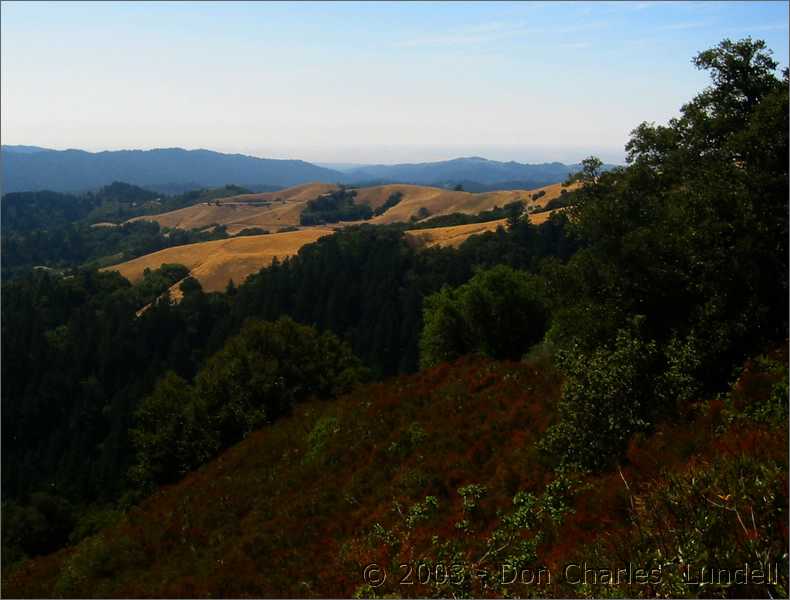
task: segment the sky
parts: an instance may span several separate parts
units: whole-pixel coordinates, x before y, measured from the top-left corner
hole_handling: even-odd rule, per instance
[[[322,163],[386,163],[431,161],[463,156],[482,156],[496,160],[575,162],[593,153],[609,162],[622,162],[629,132],[644,120],[663,124],[708,83],[708,76],[692,67],[691,57],[725,38],[738,39],[748,36],[765,40],[782,68],[788,65],[788,2],[424,2],[394,3],[122,2],[3,2],[1,6],[0,70],[2,143],[38,145],[55,149],[78,148],[90,151],[164,147],[205,148],[275,158],[295,158]]]

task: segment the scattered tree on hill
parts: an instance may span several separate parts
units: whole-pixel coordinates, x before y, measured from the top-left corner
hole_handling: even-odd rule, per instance
[[[391,194],[385,202],[380,206],[375,209],[373,213],[376,216],[383,214],[388,210],[393,207],[397,205],[402,199],[404,193],[398,191]]]
[[[373,215],[373,211],[367,204],[356,204],[354,200],[356,196],[356,190],[341,187],[340,189],[326,193],[313,200],[309,201],[300,216],[300,225],[314,225],[344,221],[365,220],[370,219]]]
[[[247,228],[243,229],[237,233],[235,237],[251,236],[258,235],[265,235],[270,233],[270,231],[259,227],[253,227],[251,228]]]

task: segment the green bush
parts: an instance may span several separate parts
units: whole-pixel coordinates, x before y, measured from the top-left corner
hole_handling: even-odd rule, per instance
[[[73,529],[75,522],[75,511],[70,502],[61,497],[45,493],[34,493],[28,498],[26,503],[4,502],[2,506],[2,565],[6,566],[30,556],[46,554],[64,545]]]
[[[480,271],[468,282],[454,289],[446,287],[425,299],[424,308],[424,326],[420,340],[421,364],[426,367],[473,352],[480,352],[495,358],[518,359],[534,344],[542,339],[547,327],[547,314],[541,278],[500,265],[488,270]]]
[[[654,342],[646,341],[626,330],[620,330],[612,348],[600,348],[589,354],[559,351],[557,356],[558,364],[566,373],[562,396],[558,407],[560,422],[550,428],[540,443],[542,449],[562,462],[588,469],[599,469],[608,466],[612,460],[623,452],[632,434],[648,428],[652,423],[658,408],[655,404],[656,397],[653,390],[656,365],[660,357]]]
[[[130,472],[132,481],[144,486],[153,483],[159,484],[177,479],[209,459],[220,447],[218,436],[211,428],[205,406],[199,403],[194,388],[186,381],[172,372],[168,372],[158,382],[153,392],[144,399],[135,415],[136,427],[130,431],[131,442],[136,452],[136,462]]]
[[[153,393],[144,399],[136,414],[136,427],[130,432],[136,452],[136,462],[130,473],[133,479],[143,485],[173,481],[205,462],[220,450],[237,442],[249,433],[287,413],[295,403],[313,396],[326,398],[345,392],[366,373],[347,345],[330,333],[320,334],[312,328],[298,324],[286,317],[275,322],[247,321],[239,334],[229,340],[222,349],[211,357],[197,375],[193,385],[171,372],[159,381]]]

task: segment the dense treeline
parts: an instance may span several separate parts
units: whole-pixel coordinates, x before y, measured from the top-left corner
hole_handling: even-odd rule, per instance
[[[587,184],[577,193],[578,202],[571,210],[574,233],[586,247],[552,275],[556,307],[547,340],[560,349],[559,360],[569,375],[561,411],[563,419],[547,445],[569,460],[588,466],[602,466],[617,457],[633,432],[646,429],[661,416],[673,416],[689,400],[725,385],[731,372],[750,352],[759,352],[769,340],[784,340],[788,330],[788,70],[781,81],[774,74],[776,65],[761,42],[727,40],[695,57],[695,65],[711,73],[713,85],[681,108],[681,115],[666,126],[639,125],[627,146],[629,167],[609,173],[600,173],[600,163],[588,162],[583,175]]]
[[[558,215],[538,228],[520,220],[515,227],[470,238],[458,249],[438,248],[416,251],[408,245],[399,226],[389,228],[365,225],[352,228],[324,238],[302,249],[296,257],[273,265],[248,279],[240,288],[232,310],[235,324],[251,315],[270,320],[285,314],[300,322],[337,332],[347,340],[356,354],[380,376],[417,370],[418,364],[418,340],[422,322],[422,298],[446,285],[455,286],[466,282],[477,269],[501,264],[534,270],[542,259],[548,257],[565,260],[578,248],[566,233],[567,220]]]
[[[224,225],[205,230],[186,230],[175,228],[162,228],[158,223],[151,221],[136,221],[115,226],[93,226],[81,223],[72,223],[47,229],[35,229],[28,232],[6,232],[2,238],[2,264],[3,278],[8,279],[26,273],[30,268],[39,266],[55,269],[68,269],[81,266],[98,268],[121,262],[166,248],[186,244],[228,238]]]
[[[237,194],[249,193],[247,189],[231,185],[222,188],[195,190],[173,197],[164,197],[142,188],[124,183],[116,182],[95,191],[80,195],[62,194],[47,191],[9,193],[2,196],[2,276],[4,281],[24,273],[32,267],[44,267],[62,270],[78,267],[100,267],[121,262],[169,247],[229,237],[223,226],[201,231],[187,231],[174,228],[162,228],[155,222],[124,222],[133,217],[160,213]]]
[[[49,191],[15,192],[2,195],[1,211],[3,232],[28,232],[35,229],[51,229],[77,222],[93,223],[104,222],[119,223],[137,216],[161,213],[211,200],[250,192],[242,187],[231,185],[222,188],[194,190],[177,196],[164,196],[136,186],[121,182],[115,182],[96,191],[79,195],[58,193]]]
[[[116,498],[123,488],[125,464],[130,460],[127,437],[132,411],[165,369],[171,369],[185,377],[193,376],[202,360],[222,343],[212,345],[211,334],[218,317],[226,310],[224,300],[198,291],[187,295],[177,308],[161,302],[150,307],[139,319],[135,311],[151,302],[187,273],[182,267],[166,267],[150,273],[135,287],[116,273],[99,273],[88,270],[67,278],[41,273],[3,285],[2,337],[3,413],[3,485],[5,498],[13,498],[38,489],[80,500]]]

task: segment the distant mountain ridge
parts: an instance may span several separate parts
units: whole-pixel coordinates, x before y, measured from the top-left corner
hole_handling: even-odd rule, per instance
[[[21,152],[2,147],[2,193],[33,190],[80,191],[93,189],[118,181],[125,181],[139,186],[158,185],[168,182],[193,182],[205,187],[215,187],[227,184],[289,186],[315,181],[337,182],[344,178],[340,172],[327,169],[299,160],[264,159],[238,154],[224,154],[207,150],[187,150],[179,148],[111,151],[93,153],[80,150]]]
[[[467,157],[435,162],[382,165],[342,165],[342,171],[299,160],[268,159],[239,154],[226,154],[203,149],[191,150],[176,148],[90,152],[75,149],[54,150],[33,146],[2,146],[2,192],[50,190],[60,192],[77,192],[97,189],[116,181],[124,181],[139,186],[160,190],[196,187],[219,187],[230,184],[261,190],[288,187],[312,182],[358,184],[378,184],[397,183],[436,186],[448,188],[460,185],[468,191],[479,192],[506,189],[531,189],[563,181],[570,174],[580,170],[579,164],[568,165],[558,162],[535,164],[493,161],[480,157]]]
[[[53,151],[50,149],[37,146],[21,145],[2,145],[2,151],[5,152],[21,154],[31,154],[41,152],[46,152]]]
[[[410,163],[391,165],[366,165],[346,171],[346,176],[353,180],[377,180],[385,182],[413,183],[423,185],[446,185],[454,183],[478,184],[483,187],[509,182],[518,182],[518,187],[534,188],[562,181],[570,174],[580,170],[579,164],[568,165],[557,162],[538,164],[526,164],[513,161],[505,162],[494,161],[479,157],[465,157],[444,161],[425,163]]]

